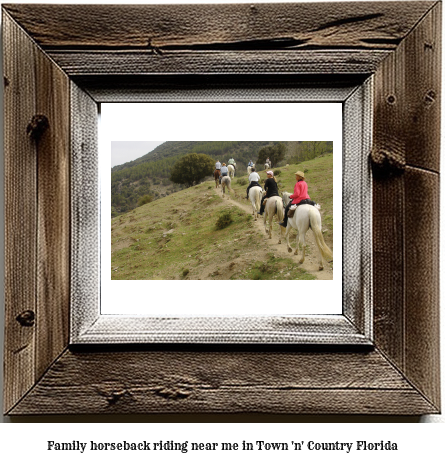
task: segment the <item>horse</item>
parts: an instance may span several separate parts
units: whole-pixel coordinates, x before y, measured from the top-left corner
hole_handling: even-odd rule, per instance
[[[279,196],[274,196],[267,199],[265,208],[264,213],[264,225],[266,234],[268,234],[270,240],[272,237],[272,224],[273,218],[276,214],[279,222],[282,222],[284,218],[284,210],[282,198]],[[279,242],[277,243],[281,244],[282,230],[283,229],[280,225]],[[267,228],[267,220],[269,220],[269,231]]]
[[[234,190],[231,187],[231,180],[230,176],[226,176],[228,175],[222,177],[221,182],[222,197],[224,198],[225,190],[226,186],[227,188],[229,193]]]
[[[248,166],[247,169],[247,174],[250,175],[251,173],[251,169],[255,167],[255,165],[251,166]]]
[[[215,169],[214,173],[215,187],[216,188],[218,188],[219,184],[219,178],[221,173],[219,169]]]
[[[305,236],[308,229],[311,227],[319,253],[319,271],[323,270],[323,265],[322,258],[329,262],[334,257],[332,252],[325,242],[322,235],[321,224],[320,206],[318,204],[315,206],[305,204],[297,207],[293,217],[288,219],[288,221],[285,236],[287,242],[288,252],[291,253],[292,249],[289,243],[289,234],[292,227],[297,231],[295,255],[298,255],[298,249],[300,244],[302,247],[302,256],[300,261],[301,265],[305,259]],[[289,200],[289,193],[283,193],[283,203]]]
[[[264,168],[266,170],[268,170],[270,167],[271,166],[267,163],[265,163]]]
[[[262,193],[262,188],[259,186],[254,186],[250,188],[249,193],[249,199],[252,205],[253,210],[253,214],[255,221],[257,221],[258,213],[259,210],[261,205]]]
[[[229,164],[228,167],[228,172],[230,177],[233,178],[235,173],[235,169],[233,165],[231,164]]]

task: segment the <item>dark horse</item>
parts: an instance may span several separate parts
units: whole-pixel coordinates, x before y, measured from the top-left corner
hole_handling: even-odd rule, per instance
[[[214,187],[218,188],[219,186],[219,180],[221,173],[222,172],[218,169],[215,169],[214,173],[214,177],[216,186]]]

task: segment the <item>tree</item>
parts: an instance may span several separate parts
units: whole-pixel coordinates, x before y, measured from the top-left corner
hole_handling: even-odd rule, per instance
[[[180,184],[184,184],[188,187],[192,186],[202,181],[205,177],[210,175],[213,173],[215,166],[215,161],[209,156],[205,154],[189,153],[178,160],[173,167],[171,171],[170,180],[175,183]]]
[[[138,203],[138,205],[139,207],[151,202],[152,202],[153,198],[151,195],[147,194],[139,198]]]
[[[267,158],[269,158],[271,162],[274,167],[281,161],[285,158],[286,150],[286,145],[281,142],[277,143],[279,144],[274,145],[270,145],[262,148],[259,152],[257,160],[257,164],[264,164]]]
[[[302,152],[305,160],[309,160],[321,155],[329,151],[329,146],[327,141],[303,141],[302,144]]]

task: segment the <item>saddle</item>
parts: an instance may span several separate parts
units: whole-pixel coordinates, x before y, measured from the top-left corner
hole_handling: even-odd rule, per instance
[[[289,209],[288,214],[288,218],[292,218],[294,215],[297,208],[297,206],[296,205],[292,205]]]

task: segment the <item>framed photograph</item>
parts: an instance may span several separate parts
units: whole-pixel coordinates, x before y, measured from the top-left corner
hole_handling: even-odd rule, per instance
[[[5,281],[5,366],[4,413],[10,415],[46,414],[161,413],[423,414],[440,412],[439,353],[439,216],[441,2],[407,2],[186,5],[2,5],[4,79],[6,260]],[[146,133],[169,140],[334,140],[334,136],[298,137],[300,105],[336,104],[339,117],[331,126],[339,128],[333,145],[334,251],[333,279],[308,281],[295,279],[231,280],[176,279],[178,271],[169,279],[112,279],[110,221],[110,141],[116,140],[118,129],[105,136],[106,105],[147,104]],[[109,119],[113,128],[129,128],[135,125],[120,110]],[[216,185],[190,187],[201,199],[213,197]],[[228,305],[221,305],[221,286],[234,291]],[[202,132],[191,135],[196,124]],[[217,117],[229,110],[230,118]],[[182,277],[189,275],[181,264]]]

